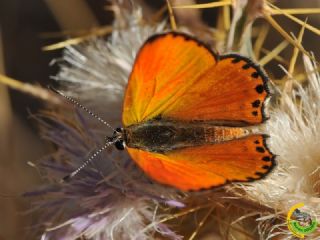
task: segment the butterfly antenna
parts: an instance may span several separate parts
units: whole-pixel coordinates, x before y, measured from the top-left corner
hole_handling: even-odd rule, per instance
[[[105,145],[98,150],[86,160],[83,164],[70,174],[64,177],[61,181],[62,182],[66,182],[68,181],[75,176],[84,168],[90,163],[91,163],[94,158],[95,158],[105,150],[111,145],[115,143],[114,142],[118,139],[112,139],[114,140],[109,140]]]
[[[68,96],[67,96],[58,90],[50,86],[49,88],[58,94],[62,96],[68,100],[68,101],[85,111],[90,115],[95,118],[102,123],[113,130],[114,131],[116,130],[109,124],[104,120],[101,118],[96,114],[87,108],[82,105],[74,99]]]

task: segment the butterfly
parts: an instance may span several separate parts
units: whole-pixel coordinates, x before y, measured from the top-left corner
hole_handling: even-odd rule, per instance
[[[265,103],[270,94],[267,84],[268,78],[258,65],[254,64],[250,59],[237,54],[232,54],[219,56],[214,53],[204,44],[198,40],[186,34],[175,32],[168,32],[150,37],[141,48],[135,60],[125,93],[122,118],[123,128],[117,130],[118,139],[115,144],[119,149],[126,149],[131,157],[142,170],[151,178],[160,183],[184,190],[196,190],[207,189],[223,185],[232,182],[249,182],[263,178],[275,167],[275,156],[268,148],[266,141],[268,135],[258,134],[252,134],[245,128],[264,123],[267,119],[265,112]]]
[[[233,182],[249,182],[261,179],[268,175],[275,165],[275,156],[269,149],[266,142],[268,135],[252,133],[249,129],[266,121],[265,104],[270,94],[268,87],[268,78],[261,68],[248,58],[237,54],[231,54],[219,56],[202,42],[184,33],[169,32],[152,36],[143,44],[138,53],[125,92],[122,117],[123,127],[116,129],[106,146],[112,143],[120,150],[126,149],[133,160],[150,178],[160,183],[186,191],[195,191],[217,187]],[[92,158],[71,175],[72,177],[89,162]]]

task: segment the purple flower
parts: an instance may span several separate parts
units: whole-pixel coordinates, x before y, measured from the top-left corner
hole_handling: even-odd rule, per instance
[[[118,151],[112,146],[97,156],[94,160],[68,181],[61,183],[61,179],[71,173],[84,163],[89,157],[105,144],[105,136],[112,136],[112,131],[88,114],[83,115],[77,111],[72,116],[70,108],[64,108],[56,112],[47,112],[36,117],[41,129],[41,133],[44,139],[52,142],[56,147],[56,151],[42,160],[38,165],[40,171],[49,183],[34,191],[25,194],[25,196],[34,197],[32,210],[40,211],[42,216],[34,225],[43,227],[42,239],[76,239],[82,236],[92,239],[149,239],[152,234],[158,232],[172,239],[181,239],[168,226],[157,222],[161,219],[155,212],[159,204],[178,208],[185,207],[180,200],[182,195],[175,190],[153,182],[138,168],[125,151]],[[62,60],[56,61],[60,67],[60,72],[53,78],[61,83],[64,93],[75,98],[81,103],[95,112],[115,128],[121,126],[120,119],[123,94],[136,52],[146,38],[156,32],[163,30],[164,24],[153,27],[137,27],[137,18],[142,12],[138,10],[131,15],[127,15],[129,26],[125,31],[114,30],[108,41],[96,39],[82,45],[66,48],[63,55]],[[151,224],[152,228],[145,228]]]

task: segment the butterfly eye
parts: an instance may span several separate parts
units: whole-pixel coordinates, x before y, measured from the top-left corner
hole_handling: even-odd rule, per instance
[[[123,131],[123,129],[118,127],[118,129],[117,127],[115,133],[122,133]]]
[[[123,140],[119,140],[115,142],[115,147],[119,150],[124,150],[125,148],[125,142]]]

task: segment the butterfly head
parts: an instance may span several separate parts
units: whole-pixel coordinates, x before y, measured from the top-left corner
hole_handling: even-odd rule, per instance
[[[124,133],[124,129],[122,128],[116,128],[114,132],[113,133],[112,137],[106,137],[107,144],[108,143],[114,143],[115,147],[119,150],[124,150],[125,148]]]

